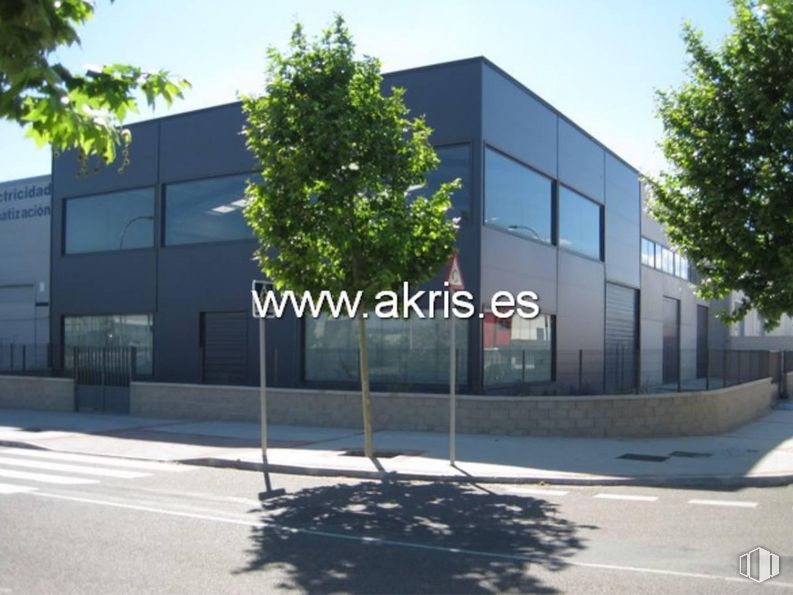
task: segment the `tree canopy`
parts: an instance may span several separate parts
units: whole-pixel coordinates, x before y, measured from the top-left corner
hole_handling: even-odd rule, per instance
[[[136,66],[119,64],[91,67],[84,73],[73,72],[60,63],[53,61],[53,53],[60,48],[81,43],[76,28],[86,23],[94,14],[93,3],[88,0],[4,0],[0,5],[0,118],[19,123],[39,145],[50,144],[56,152],[76,148],[84,155],[99,155],[108,164],[115,159],[117,147],[129,143],[130,135],[121,125],[126,116],[138,109],[137,93],[141,91],[148,105],[153,106],[158,98],[169,104],[190,86],[186,80],[174,78],[166,71],[147,72]]]
[[[356,58],[354,44],[341,16],[318,39],[308,42],[299,23],[295,28],[287,53],[269,49],[266,87],[262,96],[244,98],[247,145],[261,164],[262,183],[249,183],[246,218],[259,240],[258,260],[263,272],[272,279],[277,288],[298,291],[363,292],[363,306],[371,306],[378,291],[399,289],[403,282],[420,283],[433,276],[451,256],[456,238],[456,223],[447,216],[453,190],[459,186],[459,180],[445,184],[429,197],[408,195],[426,183],[426,173],[438,167],[439,160],[429,141],[431,131],[422,117],[410,119],[402,88],[393,88],[384,96],[379,61],[370,57]],[[358,313],[366,454],[371,457],[371,422],[368,410],[368,381],[364,318]]]
[[[665,130],[661,146],[670,168],[650,183],[652,190],[651,213],[664,224],[671,242],[687,254],[702,279],[698,293],[706,299],[722,299],[735,290],[742,297],[736,308],[723,317],[734,323],[755,308],[766,321],[767,328],[775,327],[783,314],[793,314],[793,0],[733,0],[733,29],[717,50],[707,47],[700,32],[688,23],[683,32],[689,60],[686,81],[679,88],[658,93],[659,114]]]

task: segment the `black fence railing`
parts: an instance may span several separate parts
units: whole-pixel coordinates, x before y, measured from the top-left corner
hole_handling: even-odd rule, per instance
[[[132,347],[108,346],[67,346],[52,344],[30,344],[0,343],[0,374],[63,377],[72,377],[79,383],[89,385],[98,385],[102,384],[122,386],[129,383],[130,379],[144,378],[151,375],[152,361],[151,349]]]
[[[482,355],[482,384],[484,394],[525,395],[583,395],[678,392],[716,389],[770,377],[782,393],[793,392],[793,381],[787,387],[786,374],[793,372],[793,351],[701,350],[636,350],[620,348],[605,350],[557,350],[554,355],[548,350],[510,346],[485,349]],[[48,344],[30,345],[0,343],[0,374],[74,377],[80,384],[125,386],[130,380],[151,378],[153,355],[150,349],[106,346],[80,347]],[[448,390],[449,356],[447,347],[438,348],[393,346],[374,349],[369,353],[370,381],[374,390],[420,392],[444,392]],[[313,349],[305,352],[302,364],[302,379],[307,385],[337,388],[356,388],[358,384],[358,350]],[[277,352],[268,359],[268,383],[277,387],[281,378],[292,377],[293,358],[280,358]],[[468,351],[457,349],[457,383],[461,393],[471,392]],[[246,371],[234,383],[245,384],[251,381]],[[202,372],[202,382],[212,383],[212,379]],[[223,383],[233,383],[224,378]]]

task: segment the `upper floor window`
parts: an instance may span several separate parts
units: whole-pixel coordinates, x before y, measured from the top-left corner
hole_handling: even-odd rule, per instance
[[[253,235],[244,218],[242,211],[247,204],[244,194],[247,175],[234,175],[224,177],[168,184],[165,186],[164,197],[165,202],[164,239],[166,245],[171,245],[253,239]]]
[[[559,186],[559,245],[566,248],[597,259],[601,259],[601,206],[594,202],[565,187]]]
[[[641,262],[642,264],[695,283],[698,283],[698,276],[686,257],[674,250],[665,247],[642,236],[641,241]]]
[[[655,266],[655,243],[648,239],[641,237],[641,263],[648,266],[653,267]]]
[[[466,145],[439,147],[435,149],[440,161],[438,168],[426,175],[426,186],[411,188],[410,195],[430,197],[440,188],[441,184],[450,182],[458,178],[462,181],[462,186],[452,194],[452,217],[467,213],[470,208],[470,146]]]
[[[71,254],[121,250],[152,247],[154,236],[154,188],[145,188],[70,199],[65,202],[65,253]]]
[[[530,238],[548,243],[552,241],[551,228],[552,183],[550,179],[491,149],[485,149],[485,223]]]

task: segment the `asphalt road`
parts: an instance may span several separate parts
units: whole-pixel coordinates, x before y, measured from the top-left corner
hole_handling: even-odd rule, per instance
[[[753,593],[762,588],[793,593],[793,487],[727,491],[669,490],[654,488],[584,488],[365,482],[273,475],[273,483],[287,494],[258,503],[263,477],[251,472],[135,462],[124,459],[61,455],[44,451],[4,448],[0,450],[0,593],[220,593],[284,591],[394,593],[432,592],[637,593]],[[759,586],[737,574],[738,555],[760,545],[781,555],[781,575]]]

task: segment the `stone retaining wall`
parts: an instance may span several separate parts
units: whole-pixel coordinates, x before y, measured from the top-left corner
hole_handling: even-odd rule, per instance
[[[74,380],[69,378],[61,378],[22,376],[12,376],[0,375],[0,408],[28,409],[60,411],[73,411],[75,407]]]
[[[777,388],[769,378],[713,391],[643,395],[527,397],[458,396],[458,431],[464,433],[593,437],[601,436],[616,437],[703,435],[723,433],[766,414],[776,397]],[[216,420],[255,421],[259,420],[259,396],[257,387],[243,387],[133,382],[131,390],[131,414],[140,416]],[[361,424],[360,394],[355,392],[281,388],[268,390],[268,423],[277,424],[360,428]],[[373,393],[373,423],[377,430],[422,430],[444,432],[448,430],[448,396],[433,394],[397,394]]]

